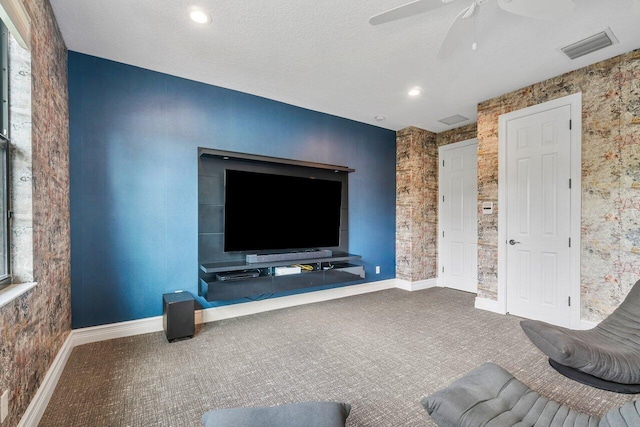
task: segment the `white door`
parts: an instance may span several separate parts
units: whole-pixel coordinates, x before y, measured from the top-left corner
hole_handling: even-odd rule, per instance
[[[477,293],[477,211],[478,207],[477,188],[477,139],[440,147],[439,152],[439,206],[439,274],[438,281],[439,285],[473,293]]]
[[[567,105],[508,121],[506,125],[506,196],[506,214],[507,222],[506,242],[500,242],[506,245],[507,291],[507,311],[513,315],[540,320],[559,325],[569,326],[571,321],[570,299],[571,291],[571,198],[570,190],[571,166],[571,107]]]

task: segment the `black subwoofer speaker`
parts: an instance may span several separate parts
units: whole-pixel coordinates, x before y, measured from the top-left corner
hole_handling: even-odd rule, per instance
[[[195,330],[195,317],[194,313],[195,305],[195,301],[192,295],[188,292],[177,292],[163,295],[163,323],[164,331],[169,342],[193,337]]]

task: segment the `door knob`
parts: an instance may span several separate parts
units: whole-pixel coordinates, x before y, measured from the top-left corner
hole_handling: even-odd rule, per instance
[[[511,245],[520,244],[521,242],[516,241],[513,239],[512,239],[507,242]]]

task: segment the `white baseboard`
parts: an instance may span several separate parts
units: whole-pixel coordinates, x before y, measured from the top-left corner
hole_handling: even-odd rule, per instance
[[[73,347],[90,343],[119,338],[161,331],[163,330],[163,321],[162,316],[158,316],[136,320],[109,324],[76,329],[72,331]]]
[[[497,301],[484,298],[476,297],[475,300],[475,308],[500,314],[506,314],[501,304]]]
[[[75,346],[112,339],[163,331],[163,320],[162,316],[148,318],[72,330],[62,346],[20,421],[17,427],[30,427],[37,426],[41,419],[72,351]],[[387,280],[300,294],[265,300],[212,308],[202,310],[202,322],[208,322],[253,314],[289,307],[379,291],[396,287],[396,279]]]
[[[203,310],[203,322],[206,323],[214,321],[249,315],[279,309],[335,299],[367,293],[379,291],[396,287],[396,279],[390,279],[381,281],[324,290],[320,291],[304,293],[277,298],[263,300],[231,305],[216,307]]]
[[[416,291],[431,288],[438,286],[437,278],[428,279],[417,281],[410,281],[402,279],[395,279],[396,285],[397,288],[402,289],[408,291]]]
[[[484,310],[504,315],[506,314],[505,310],[502,304],[497,301],[483,298],[476,297],[475,302],[475,308]],[[599,322],[595,322],[582,319],[578,325],[575,329],[585,330],[594,328]]]
[[[72,338],[73,330],[66,339],[51,365],[37,391],[18,424],[18,427],[33,427],[38,425],[46,409],[52,395],[74,347]]]
[[[244,316],[274,310],[345,297],[388,289],[397,287],[395,279],[387,280],[305,293],[275,298],[210,308],[201,310],[202,323],[206,323],[231,318]],[[163,321],[162,316],[148,318],[84,328],[76,329],[71,332],[74,347],[80,345],[112,339],[163,331]]]

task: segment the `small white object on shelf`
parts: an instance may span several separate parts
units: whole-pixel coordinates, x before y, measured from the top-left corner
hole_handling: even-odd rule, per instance
[[[292,266],[288,267],[275,267],[275,276],[282,276],[286,275],[299,274],[301,273],[301,268],[299,267],[295,267]]]

